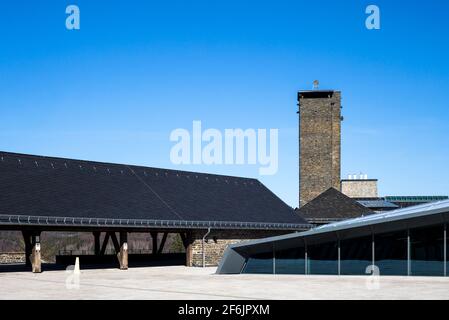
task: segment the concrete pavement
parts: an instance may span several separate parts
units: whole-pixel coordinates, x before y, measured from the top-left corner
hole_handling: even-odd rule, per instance
[[[33,274],[29,272],[8,272],[0,273],[0,299],[188,299],[192,300],[205,299],[449,299],[449,278],[415,277],[381,277],[378,283],[369,277],[338,276],[264,275],[215,275],[215,268],[189,268],[181,266],[133,268],[126,271],[115,269],[98,269],[82,270],[78,281],[73,272],[63,271],[47,271],[40,274]]]

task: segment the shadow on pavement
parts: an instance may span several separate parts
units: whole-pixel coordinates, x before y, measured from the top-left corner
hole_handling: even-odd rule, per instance
[[[150,267],[162,266],[185,265],[185,254],[162,254],[157,256],[147,255],[129,255],[128,262],[129,268]],[[98,256],[90,255],[79,256],[80,264],[81,269],[114,269],[119,268],[117,257],[113,255]],[[58,271],[65,270],[68,266],[76,264],[75,263],[76,256],[56,256],[56,263],[43,263],[41,268],[42,272],[53,271]],[[13,272],[31,272],[31,267],[23,264],[0,264],[0,273]]]

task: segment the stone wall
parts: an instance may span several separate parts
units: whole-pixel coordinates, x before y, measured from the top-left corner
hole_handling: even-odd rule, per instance
[[[217,266],[220,261],[227,246],[238,242],[263,238],[293,232],[271,231],[247,230],[225,230],[213,231],[209,234],[205,243],[205,266]],[[203,257],[202,242],[202,238],[208,230],[199,230],[191,233],[191,243],[187,251],[187,265],[199,267],[202,266]]]
[[[25,253],[0,253],[0,264],[5,264],[20,263],[24,263],[25,261]]]
[[[342,180],[341,185],[341,192],[349,197],[354,198],[378,198],[377,180],[373,179],[368,180]]]
[[[341,96],[340,92],[334,91],[331,91],[323,97],[318,91],[317,94],[311,93],[304,95],[300,92],[298,97],[299,101],[300,133],[299,139],[300,151],[299,159],[300,173],[299,189],[300,207],[301,207],[331,187],[340,190],[341,135]]]

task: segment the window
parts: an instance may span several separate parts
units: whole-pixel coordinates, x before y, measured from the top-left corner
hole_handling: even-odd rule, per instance
[[[307,268],[308,274],[313,274],[338,275],[338,246],[337,242],[329,242],[331,243],[326,243],[314,245],[307,245]]]
[[[366,271],[368,266],[373,265],[372,256],[372,236],[367,237],[350,239],[344,240],[340,242],[340,271],[342,275],[367,275]]]
[[[276,251],[275,260],[275,264],[276,274],[305,274],[305,249],[302,247],[295,248],[285,250]]]
[[[385,234],[375,235],[375,263],[379,270],[381,275],[408,275],[407,258],[407,231],[398,232]]]
[[[411,262],[410,260],[411,275],[420,276],[444,276],[444,225],[430,227],[410,230]]]
[[[270,253],[262,253],[253,255],[248,258],[242,273],[265,274],[272,274],[273,272],[273,252],[268,252]]]

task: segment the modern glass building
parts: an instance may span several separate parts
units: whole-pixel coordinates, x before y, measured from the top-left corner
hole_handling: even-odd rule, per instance
[[[318,227],[308,231],[236,244],[229,246],[216,272],[222,274],[249,273],[272,274],[349,275],[366,275],[375,272],[382,275],[419,276],[447,276],[447,267],[448,245],[447,230],[449,222],[449,200],[400,209],[381,214],[377,214],[343,221]]]
[[[383,198],[386,202],[392,203],[400,207],[401,208],[413,206],[427,203],[448,200],[449,198],[448,196],[387,196]]]

